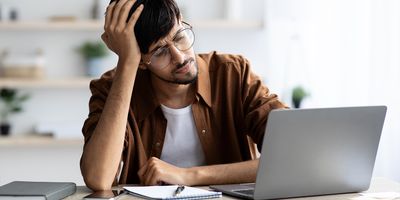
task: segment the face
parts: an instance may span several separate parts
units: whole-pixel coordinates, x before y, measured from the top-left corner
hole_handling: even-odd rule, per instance
[[[142,55],[143,62],[146,68],[150,70],[154,76],[165,82],[176,84],[189,84],[195,82],[197,79],[198,71],[198,67],[195,59],[195,55],[193,50],[194,34],[189,25],[183,22],[175,23],[175,25],[167,36],[152,44],[149,49],[149,53]]]

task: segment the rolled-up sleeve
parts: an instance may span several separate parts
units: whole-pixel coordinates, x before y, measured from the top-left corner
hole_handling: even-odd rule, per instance
[[[89,141],[95,128],[96,128],[98,122],[100,118],[107,98],[109,90],[111,86],[111,80],[105,79],[97,79],[90,82],[90,88],[92,95],[90,98],[89,103],[89,112],[88,116],[83,125],[82,132],[85,139],[85,144]]]
[[[251,71],[250,65],[248,60],[243,59],[242,68],[242,102],[245,120],[245,131],[252,139],[257,145],[257,149],[261,152],[261,149],[269,112],[274,109],[288,108],[288,106],[279,100],[277,94],[272,94],[269,90],[263,83],[261,79]]]

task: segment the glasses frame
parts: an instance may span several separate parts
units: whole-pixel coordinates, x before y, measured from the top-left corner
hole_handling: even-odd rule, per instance
[[[182,24],[187,26],[177,32],[172,39],[173,43],[173,44],[179,51],[183,52],[188,50],[193,47],[193,46],[195,42],[195,33],[194,33],[192,25],[184,21],[182,21]],[[174,40],[175,40],[179,33],[186,31],[186,30],[190,30],[192,32],[193,36],[193,41],[191,45],[186,49],[183,50],[178,48],[175,44]],[[166,45],[160,47],[154,50],[153,51],[149,57],[150,57],[150,60],[147,62],[143,62],[144,64],[152,66],[151,65],[151,61],[153,56],[158,50],[166,47],[171,45],[166,44]],[[171,60],[171,57],[169,63],[164,66],[160,67],[154,66],[152,67],[156,67],[161,69],[164,68],[170,64]]]

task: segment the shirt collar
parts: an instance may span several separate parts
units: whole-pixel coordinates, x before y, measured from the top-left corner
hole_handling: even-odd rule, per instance
[[[210,108],[211,106],[211,86],[209,72],[209,67],[206,61],[201,57],[197,55],[196,58],[197,64],[199,69],[197,85],[197,94],[199,98],[199,95]]]
[[[156,97],[154,89],[151,84],[151,73],[149,70],[145,70],[139,69],[137,73],[134,91],[132,97],[131,105],[139,121],[143,120],[149,115],[154,112],[158,108],[160,107],[160,103]],[[198,67],[198,79],[196,83],[197,87],[196,96],[196,98],[199,102],[200,98],[207,104],[207,106],[211,107],[211,90],[209,73],[208,66],[205,60],[201,57],[197,55],[196,60]]]

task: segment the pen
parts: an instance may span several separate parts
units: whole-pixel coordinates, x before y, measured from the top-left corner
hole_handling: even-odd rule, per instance
[[[181,185],[179,185],[176,189],[173,196],[176,196],[180,194],[185,188],[185,186]]]

